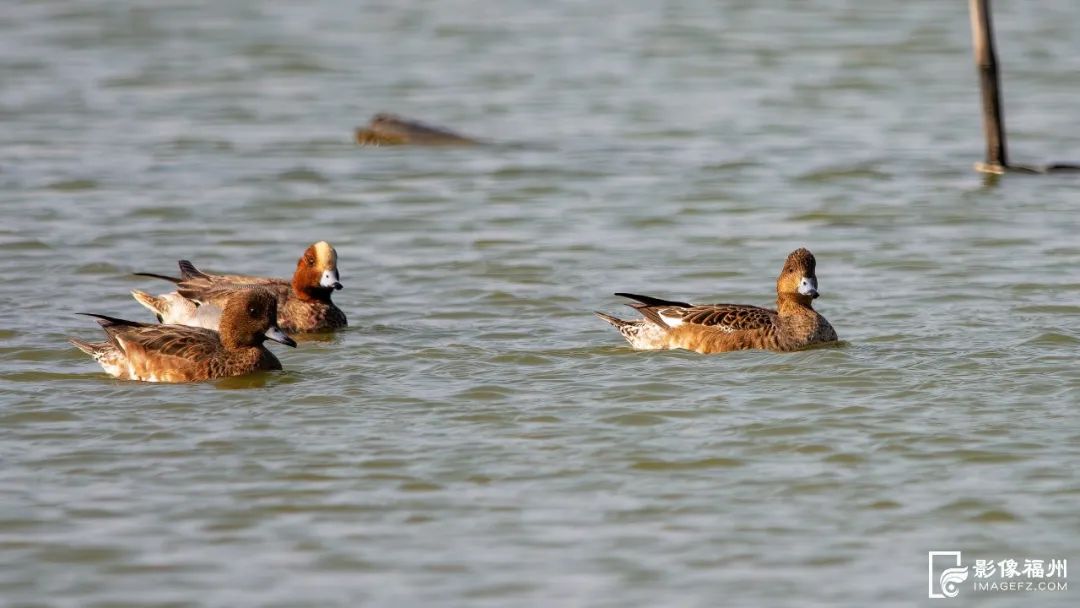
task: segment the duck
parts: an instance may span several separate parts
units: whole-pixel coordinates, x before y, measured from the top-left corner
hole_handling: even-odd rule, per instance
[[[683,349],[705,354],[751,349],[788,352],[838,340],[836,332],[830,323],[812,307],[812,302],[819,297],[815,257],[807,248],[799,248],[788,255],[776,282],[776,310],[749,305],[729,304],[698,305],[621,292],[615,294],[635,301],[628,304],[642,315],[643,319],[625,320],[600,312],[594,313],[616,328],[635,350]]]
[[[292,280],[243,275],[210,274],[200,270],[187,260],[179,260],[180,278],[142,272],[134,274],[167,280],[176,284],[176,291],[155,296],[140,290],[133,290],[132,295],[141,304],[153,312],[160,323],[187,325],[212,329],[218,328],[224,300],[236,290],[254,285],[265,287],[275,293],[278,307],[277,314],[280,327],[289,333],[311,333],[339,329],[347,326],[346,315],[332,302],[331,293],[343,289],[337,265],[337,252],[327,241],[320,241],[309,246],[299,259]]]
[[[107,337],[106,342],[92,342],[71,338],[70,343],[95,359],[110,376],[126,380],[175,383],[203,381],[218,378],[246,375],[257,371],[282,369],[280,360],[263,345],[267,338],[294,348],[297,343],[281,330],[277,323],[277,304],[275,295],[269,290],[261,287],[249,287],[230,294],[221,313],[219,331],[198,327],[170,324],[146,324],[93,313],[78,313],[97,319]]]

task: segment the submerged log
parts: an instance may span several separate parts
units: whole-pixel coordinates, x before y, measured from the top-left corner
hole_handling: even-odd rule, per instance
[[[461,135],[445,129],[395,115],[386,113],[379,113],[372,118],[368,125],[355,129],[355,142],[361,145],[387,146],[392,145],[453,146],[463,146],[478,145],[483,143],[475,139]]]

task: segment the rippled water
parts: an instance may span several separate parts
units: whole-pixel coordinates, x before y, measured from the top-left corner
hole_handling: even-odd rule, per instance
[[[0,264],[0,598],[12,605],[393,605],[910,606],[926,597],[926,551],[957,548],[971,558],[1080,558],[1079,480],[1080,216],[1076,176],[981,178],[970,170],[982,149],[965,2],[472,2],[156,3],[98,2],[7,2],[0,11],[0,180],[4,212]],[[113,381],[65,339],[100,335],[83,309],[149,321],[128,290],[163,287],[130,272],[170,272],[180,257],[212,269],[287,276],[305,245],[323,238],[337,246],[345,289],[334,296],[351,319],[348,331],[278,351],[286,372],[196,385],[147,385]],[[817,306],[839,331],[843,345],[791,354],[634,353],[591,310],[625,311],[611,292],[625,290],[681,299],[766,304],[783,257],[799,245],[815,251],[823,296]],[[1022,161],[1079,160],[1077,9],[1069,3],[1027,2],[996,7],[1013,157]],[[356,149],[351,128],[388,109],[504,144],[472,149]],[[974,595],[965,588],[960,605],[1076,605],[1076,593]]]

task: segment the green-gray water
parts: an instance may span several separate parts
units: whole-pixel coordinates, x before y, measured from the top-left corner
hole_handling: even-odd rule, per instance
[[[927,596],[927,550],[961,549],[966,559],[1080,558],[1077,401],[1080,396],[1080,178],[1012,176],[990,185],[970,170],[983,151],[965,2],[469,2],[96,2],[6,2],[0,10],[0,269],[0,604],[32,606],[824,606],[919,605]],[[345,289],[334,296],[351,320],[349,330],[290,350],[273,345],[287,371],[196,386],[114,382],[65,339],[102,335],[81,310],[150,321],[128,290],[167,287],[130,272],[173,272],[180,257],[210,269],[288,276],[304,246],[321,238],[337,246]],[[843,346],[788,354],[634,353],[592,310],[629,313],[612,291],[767,305],[784,255],[802,245],[815,251],[822,295],[816,304],[845,340]],[[1020,161],[1080,160],[1078,6],[1048,2],[1001,3],[996,13],[1013,157]],[[471,149],[355,148],[350,129],[386,109],[508,145]],[[952,605],[1076,605],[1078,592],[973,594],[968,582]]]

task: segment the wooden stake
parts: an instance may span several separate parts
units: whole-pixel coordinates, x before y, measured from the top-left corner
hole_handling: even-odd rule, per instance
[[[970,12],[975,60],[980,78],[983,124],[986,146],[985,162],[976,165],[976,170],[987,173],[1003,173],[1008,166],[1007,157],[1005,132],[996,54],[994,43],[992,20],[989,0],[969,0]]]

